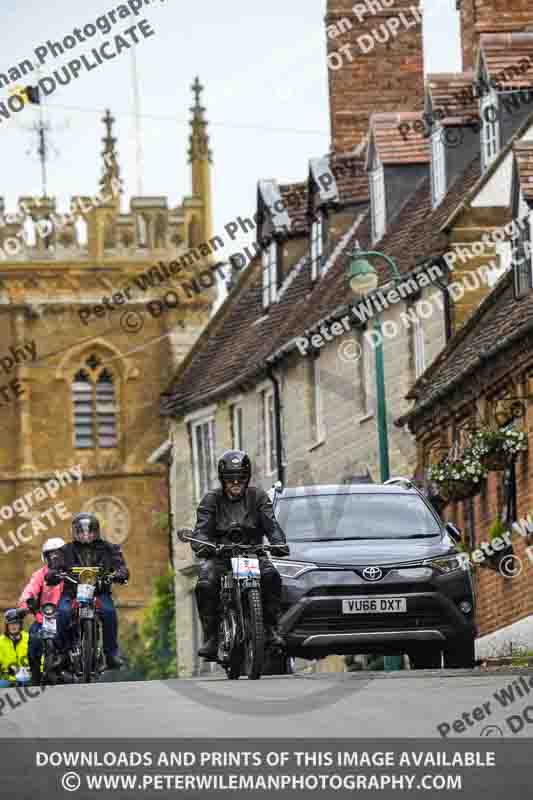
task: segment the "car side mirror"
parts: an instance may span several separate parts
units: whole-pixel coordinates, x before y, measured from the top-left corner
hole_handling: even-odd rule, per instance
[[[455,542],[458,543],[462,541],[462,534],[455,524],[451,522],[447,522],[445,526],[446,531]]]

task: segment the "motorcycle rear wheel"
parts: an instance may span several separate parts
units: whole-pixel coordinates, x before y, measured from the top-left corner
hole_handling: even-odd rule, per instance
[[[81,646],[81,657],[83,681],[86,683],[90,683],[93,670],[94,650],[94,626],[92,620],[85,620],[82,625]]]
[[[249,680],[257,680],[261,677],[264,661],[265,639],[261,593],[259,589],[254,588],[249,590],[246,594],[247,607],[245,617],[245,667],[247,676]]]

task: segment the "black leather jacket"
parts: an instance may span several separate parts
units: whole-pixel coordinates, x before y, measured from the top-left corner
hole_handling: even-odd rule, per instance
[[[89,545],[76,542],[67,543],[62,549],[55,570],[49,570],[45,578],[45,582],[50,585],[56,585],[61,581],[58,572],[67,572],[74,567],[93,566],[101,566],[107,571],[114,571],[116,575],[115,582],[126,582],[129,578],[129,571],[126,565],[120,546],[99,539]],[[65,581],[63,593],[69,595],[76,595],[76,586],[69,581]]]
[[[285,535],[275,518],[272,503],[264,490],[256,487],[248,487],[243,497],[236,501],[231,501],[221,489],[209,491],[202,499],[197,510],[197,521],[193,534],[193,538],[216,544],[227,544],[232,541],[228,536],[228,530],[233,524],[241,525],[246,532],[242,544],[261,544],[265,536],[272,545],[286,545]],[[200,544],[192,542],[191,545],[194,552],[201,551],[201,557],[208,557],[214,554],[208,548],[203,550]]]

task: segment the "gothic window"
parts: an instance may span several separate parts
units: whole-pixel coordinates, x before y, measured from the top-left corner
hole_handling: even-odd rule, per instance
[[[139,248],[144,248],[148,247],[148,236],[147,223],[145,217],[141,214],[137,214],[136,218],[137,226],[137,244]]]
[[[103,367],[101,361],[93,355],[86,360],[84,367],[75,374],[72,385],[72,393],[74,416],[75,448],[80,449],[108,449],[117,447],[118,440],[117,431],[117,409],[113,374],[107,368]]]
[[[83,217],[77,217],[76,221],[74,225],[76,233],[76,239],[78,246],[86,246],[88,241],[87,232],[87,223]]]

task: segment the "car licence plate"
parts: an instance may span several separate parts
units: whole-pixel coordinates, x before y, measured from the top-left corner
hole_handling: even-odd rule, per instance
[[[342,614],[389,613],[406,613],[407,609],[407,599],[400,597],[360,597],[354,598],[342,599]]]

